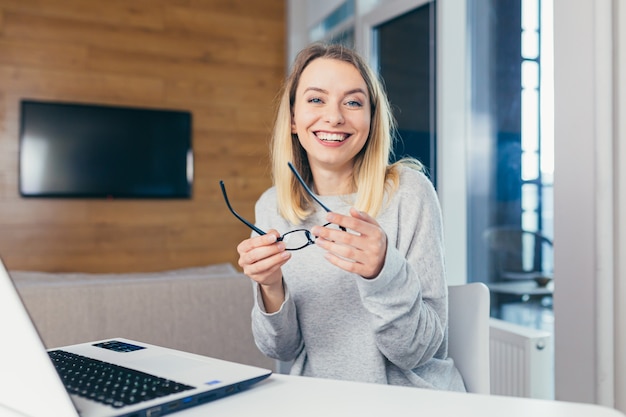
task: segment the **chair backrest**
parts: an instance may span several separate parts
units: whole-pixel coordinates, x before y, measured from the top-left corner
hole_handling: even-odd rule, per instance
[[[490,296],[489,290],[485,284],[477,282],[467,284],[448,286],[448,293],[449,306],[448,311],[448,354],[454,361],[463,378],[468,392],[486,394],[490,394],[489,339]]]

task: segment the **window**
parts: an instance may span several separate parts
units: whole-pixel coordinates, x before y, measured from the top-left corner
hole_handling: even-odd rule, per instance
[[[541,0],[478,0],[471,3],[470,9],[472,110],[468,146],[468,274],[470,280],[518,286],[523,283],[531,289],[536,285],[524,271],[537,271],[535,275],[548,275],[552,274],[553,198],[553,136],[551,132],[551,104],[546,98],[552,90],[548,79],[543,80],[544,67],[543,56],[549,63],[550,49],[542,38],[541,21]],[[548,328],[551,324],[551,298],[541,294],[534,299],[531,291],[521,297],[498,297],[492,313],[499,317],[535,327]],[[499,229],[516,230],[541,233],[542,239],[534,239],[530,233],[516,235],[506,234],[507,239],[517,239],[511,247],[519,248],[520,256],[507,258],[508,264],[503,266],[502,252],[489,245],[486,236],[494,237],[493,230]],[[505,287],[499,284],[492,287],[492,293]],[[517,275],[507,271],[521,271]],[[499,246],[508,245],[500,241]]]

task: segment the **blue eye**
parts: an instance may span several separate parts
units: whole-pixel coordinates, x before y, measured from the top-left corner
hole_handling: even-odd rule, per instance
[[[322,103],[322,100],[320,98],[312,98],[307,101],[310,103],[318,104]]]
[[[363,105],[358,101],[357,101],[351,100],[353,101],[348,101],[346,104],[350,107],[362,107]]]

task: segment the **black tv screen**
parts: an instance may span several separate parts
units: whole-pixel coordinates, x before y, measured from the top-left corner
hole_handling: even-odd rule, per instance
[[[20,108],[19,186],[21,195],[27,197],[129,198],[190,198],[193,178],[192,135],[192,122],[191,113],[187,111],[150,109],[101,105],[22,100]]]

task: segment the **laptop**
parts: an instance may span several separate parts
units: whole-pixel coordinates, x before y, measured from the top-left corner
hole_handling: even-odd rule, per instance
[[[0,258],[0,414],[34,417],[156,417],[199,405],[241,391],[270,376],[272,371],[166,348],[120,337],[46,350],[40,337],[5,266]]]

